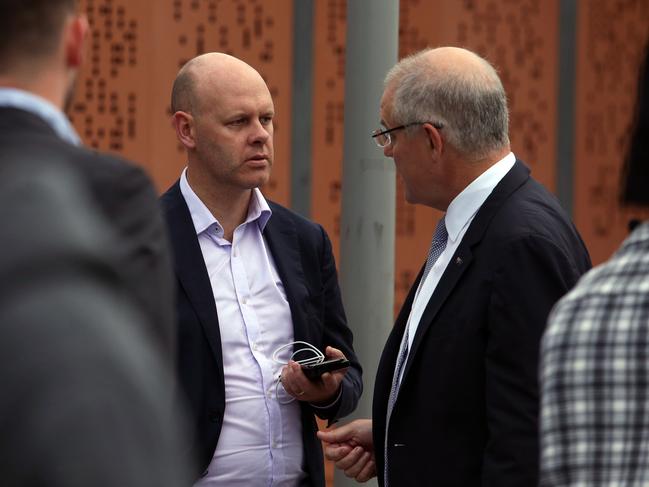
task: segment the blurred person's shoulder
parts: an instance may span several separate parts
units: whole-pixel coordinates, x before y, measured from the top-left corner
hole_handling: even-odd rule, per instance
[[[554,344],[559,346],[569,337],[577,343],[586,344],[580,337],[584,335],[596,335],[604,329],[623,331],[625,326],[630,326],[628,319],[619,319],[623,316],[649,304],[649,295],[646,277],[649,273],[649,221],[638,226],[627,238],[609,260],[593,268],[582,277],[573,289],[557,303],[550,316],[546,342],[547,346]]]

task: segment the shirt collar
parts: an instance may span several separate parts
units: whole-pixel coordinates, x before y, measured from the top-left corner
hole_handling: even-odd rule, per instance
[[[180,188],[189,210],[197,235],[201,234],[215,225],[217,237],[222,237],[224,233],[222,226],[190,186],[186,177],[187,167],[182,172],[180,179]],[[248,209],[248,213],[244,225],[252,222],[256,222],[260,231],[263,231],[272,214],[272,211],[267,202],[258,188],[254,188]]]
[[[463,228],[469,223],[496,186],[515,164],[516,158],[512,152],[489,168],[468,185],[464,190],[453,199],[448,208],[445,217],[445,222],[449,238],[453,242],[457,239]]]
[[[0,107],[7,107],[21,109],[31,113],[43,119],[54,131],[63,140],[73,145],[80,145],[81,141],[76,131],[64,113],[49,101],[35,94],[19,89],[4,87],[0,87]]]

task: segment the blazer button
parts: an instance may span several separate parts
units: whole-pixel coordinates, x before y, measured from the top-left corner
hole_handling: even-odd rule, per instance
[[[220,415],[216,412],[211,412],[209,415],[209,420],[214,423],[218,423],[220,420]]]

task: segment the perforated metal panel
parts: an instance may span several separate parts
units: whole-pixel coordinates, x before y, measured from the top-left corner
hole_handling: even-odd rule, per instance
[[[344,94],[346,22],[346,0],[319,0],[315,2],[314,61],[314,83],[312,141],[313,153],[312,218],[322,224],[330,234],[335,251],[338,256],[340,225],[342,162],[344,129]]]
[[[71,113],[73,121],[86,144],[99,149],[117,152],[146,166],[161,191],[176,179],[185,163],[184,151],[177,142],[170,124],[169,98],[173,80],[179,68],[189,59],[204,52],[219,51],[235,55],[255,67],[266,80],[274,100],[277,117],[275,124],[275,164],[272,178],[263,190],[272,199],[285,204],[289,202],[290,144],[290,97],[292,70],[292,0],[275,0],[271,3],[259,0],[159,0],[154,2],[141,0],[83,0],[82,7],[86,12],[92,28],[87,61],[78,83],[78,91]]]
[[[180,65],[198,53],[221,50],[238,56],[257,68],[269,84],[276,106],[276,159],[272,180],[263,191],[273,199],[286,204],[289,200],[293,0],[82,0],[92,27],[85,66],[77,84],[78,91],[70,114],[85,143],[96,148],[117,152],[146,166],[161,191],[174,181],[186,162],[169,122],[169,98],[171,85]],[[555,187],[558,56],[558,0],[402,0],[400,8],[400,52],[401,56],[428,46],[453,45],[468,47],[488,58],[499,70],[510,99],[512,148],[529,165],[535,177],[553,191]],[[620,210],[617,202],[619,175],[635,93],[636,74],[641,46],[649,34],[649,0],[591,0],[578,3],[575,168],[575,218],[596,263],[607,257],[626,234],[626,221],[638,211]],[[313,74],[312,175],[312,217],[329,231],[337,254],[340,217],[343,137],[346,0],[316,0],[315,5]],[[396,306],[397,310],[421,265],[438,212],[405,203],[401,182],[397,183],[397,213]]]
[[[587,244],[594,262],[598,263],[608,258],[628,233],[627,224],[631,217],[649,217],[649,212],[630,209],[621,209],[619,203],[621,167],[626,153],[637,90],[638,71],[642,50],[649,38],[649,0],[614,1],[595,0],[580,3],[578,27],[575,152],[575,220]]]

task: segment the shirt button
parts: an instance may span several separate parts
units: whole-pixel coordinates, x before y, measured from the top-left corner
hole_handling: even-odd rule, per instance
[[[259,347],[258,348],[258,344],[256,342],[252,344],[252,346],[253,350],[257,351]]]
[[[242,297],[242,304],[245,305],[246,305],[248,300],[246,300],[248,299],[244,297],[243,299]]]

